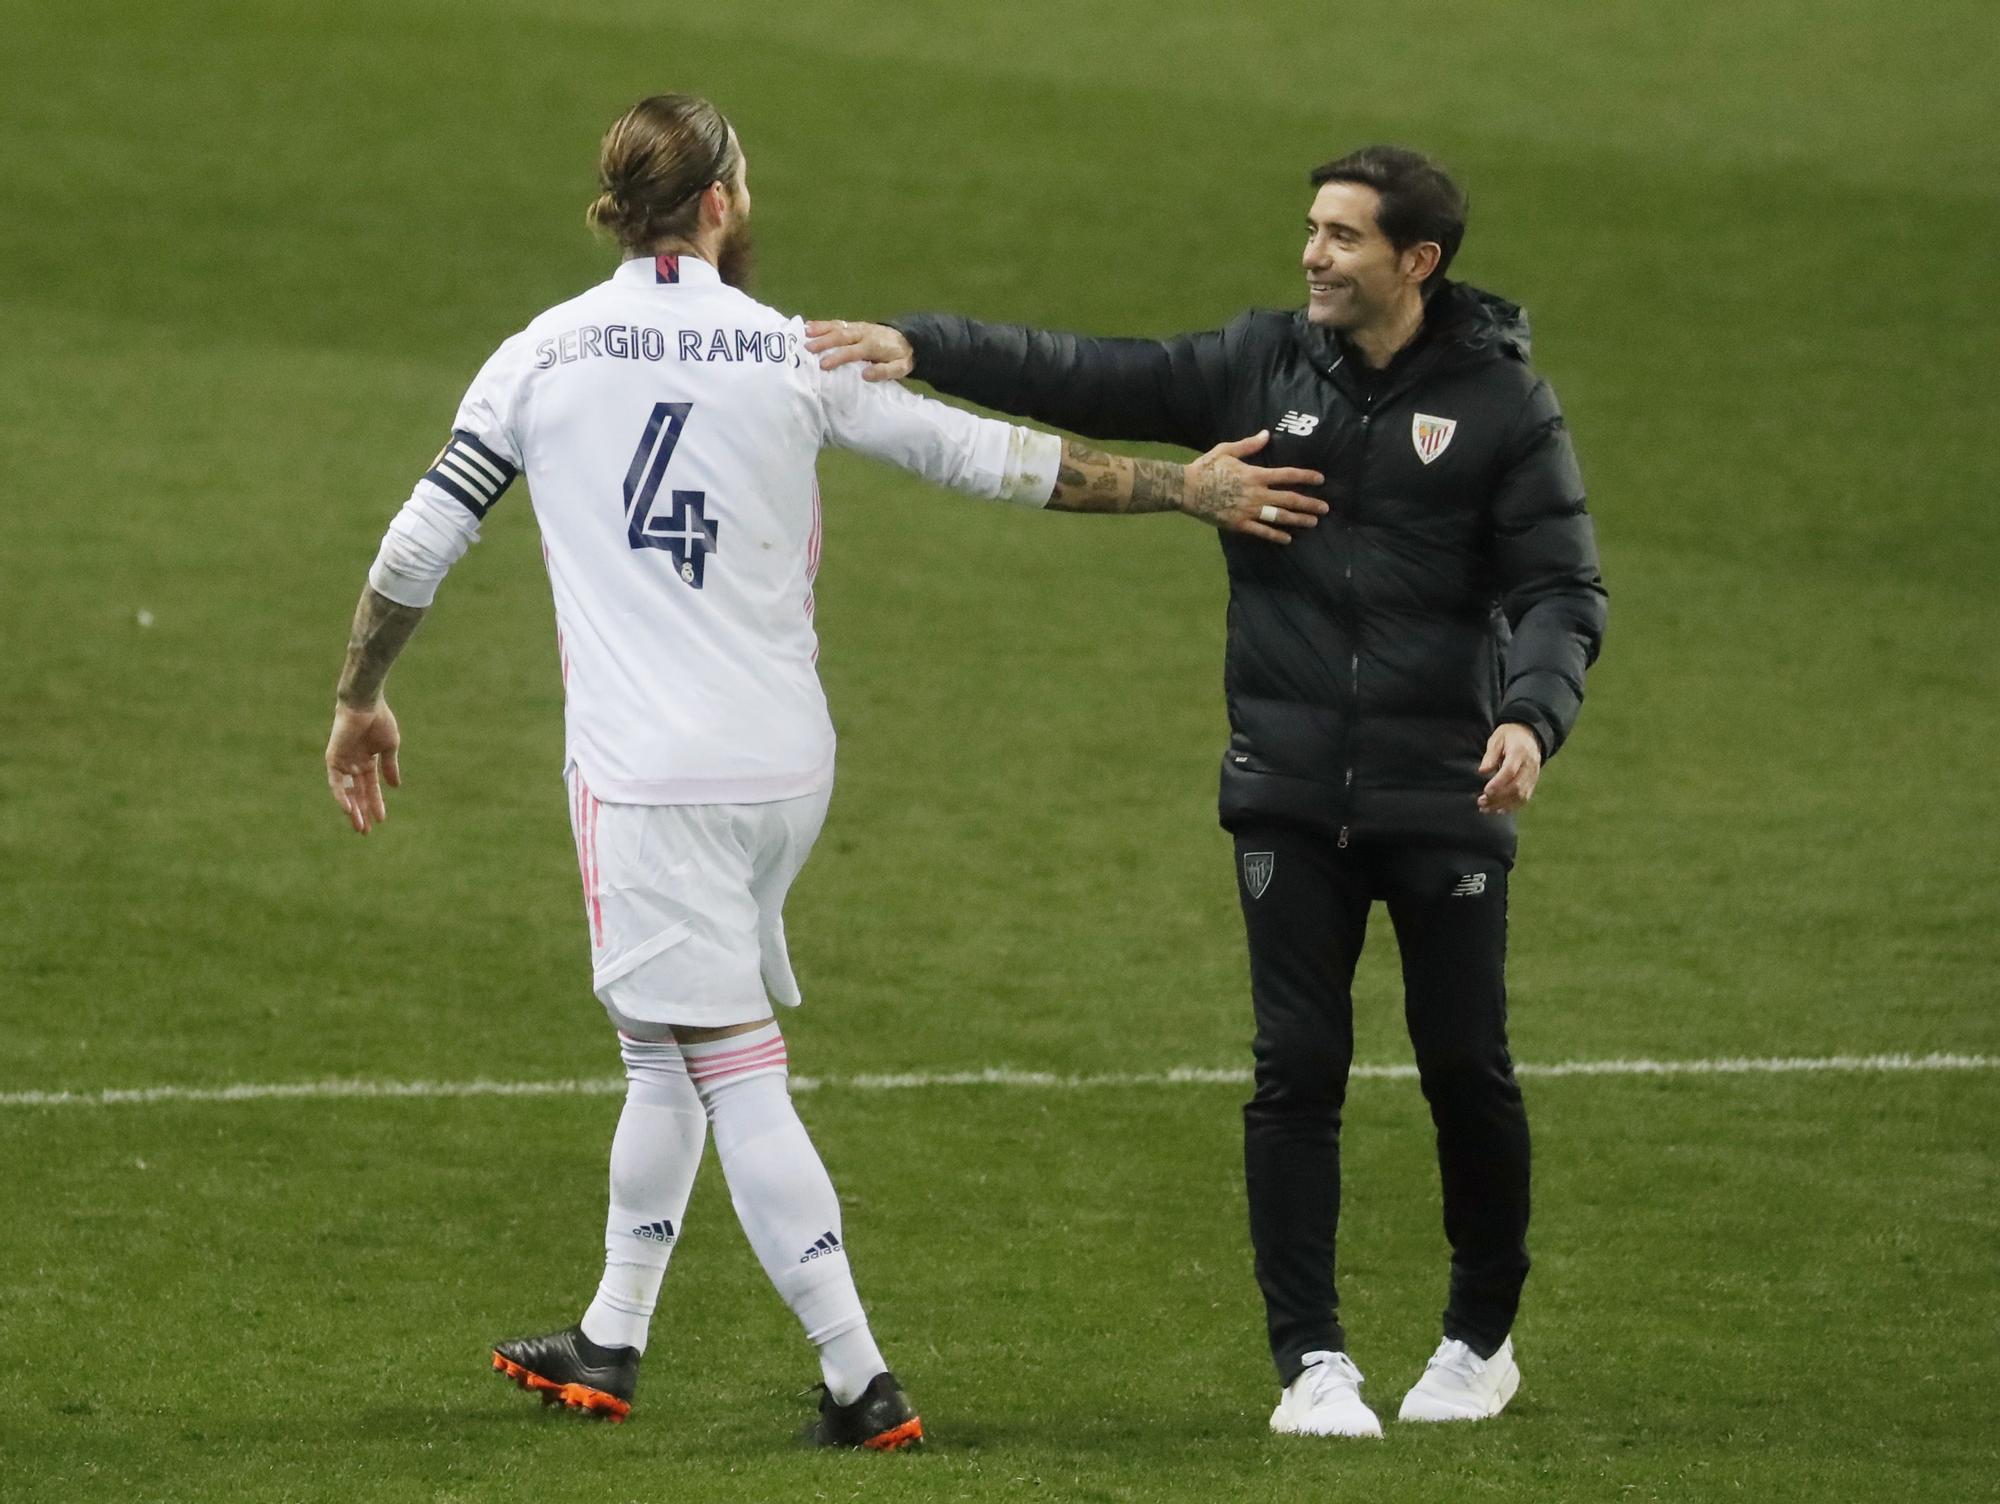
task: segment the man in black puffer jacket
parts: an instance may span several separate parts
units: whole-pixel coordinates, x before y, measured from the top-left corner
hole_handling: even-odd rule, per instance
[[[1234,835],[1257,1021],[1255,1097],[1245,1107],[1246,1173],[1254,1254],[1282,1393],[1271,1427],[1289,1433],[1379,1435],[1345,1348],[1334,1283],[1340,1116],[1352,1053],[1351,981],[1372,901],[1385,900],[1401,948],[1409,1032],[1435,1125],[1452,1268],[1441,1346],[1401,1407],[1404,1420],[1479,1419],[1500,1412],[1520,1381],[1509,1335],[1528,1267],[1529,1140],[1506,1039],[1504,973],[1508,873],[1515,855],[1515,814],[1574,725],[1605,624],[1606,600],[1581,481],[1555,395],[1528,365],[1528,324],[1517,306],[1444,278],[1464,231],[1464,196],[1438,166],[1412,151],[1375,146],[1317,168],[1304,257],[1310,300],[1304,312],[1249,311],[1220,331],[1161,340],[1095,339],[927,314],[882,325],[812,324],[824,365],[866,359],[872,380],[914,374],[941,391],[1101,439],[1161,441],[1201,451],[1245,433],[1270,432],[1258,463],[1323,471],[1328,516],[1290,539],[1221,534],[1231,586],[1225,678],[1232,735],[1221,772],[1221,821]]]

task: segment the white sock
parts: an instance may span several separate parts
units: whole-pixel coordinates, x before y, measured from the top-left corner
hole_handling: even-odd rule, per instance
[[[673,1247],[678,1240],[708,1131],[706,1114],[674,1043],[645,1043],[620,1036],[629,1087],[611,1149],[609,1206],[605,1234],[606,1259],[602,1282],[581,1323],[584,1335],[600,1345],[645,1348],[648,1330]]]
[[[819,1350],[823,1376],[836,1403],[850,1404],[886,1365],[868,1329],[842,1237],[840,1208],[833,1186],[788,1096],[786,1047],[774,1021],[757,1031],[682,1048],[690,1077],[713,1122],[715,1144],[739,1220],[770,1280]]]

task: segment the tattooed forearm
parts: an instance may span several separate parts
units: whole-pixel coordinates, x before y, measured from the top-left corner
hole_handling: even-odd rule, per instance
[[[1085,512],[1122,513],[1167,511],[1180,507],[1184,488],[1184,467],[1166,461],[1134,459],[1088,448],[1072,441],[1064,441],[1056,489],[1048,505],[1050,509]]]
[[[1134,511],[1176,510],[1185,505],[1188,478],[1187,467],[1172,462],[1149,459],[1134,460]]]
[[[351,708],[366,709],[376,704],[390,667],[426,613],[427,608],[398,605],[370,587],[365,587],[355,612],[345,661],[337,689],[337,702]]]
[[[1328,504],[1301,488],[1324,485],[1322,472],[1295,467],[1259,468],[1244,463],[1242,456],[1262,451],[1270,435],[1263,433],[1218,445],[1185,466],[1167,461],[1117,456],[1064,441],[1057,484],[1048,505],[1051,509],[1111,513],[1134,513],[1179,510],[1218,529],[1282,545],[1290,543],[1294,530],[1314,527]]]

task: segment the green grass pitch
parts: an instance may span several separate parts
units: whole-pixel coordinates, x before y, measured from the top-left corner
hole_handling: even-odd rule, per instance
[[[1538,1259],[1518,1332],[1525,1386],[1499,1422],[1352,1445],[1279,1444],[1243,1225],[1236,1087],[820,1089],[800,1102],[842,1189],[863,1295],[935,1438],[926,1456],[822,1457],[789,1446],[814,1365],[744,1246],[712,1163],[698,1188],[630,1425],[549,1416],[482,1370],[491,1338],[573,1318],[595,1280],[610,1096],[29,1106],[22,1092],[303,1081],[605,1078],[616,1062],[588,984],[564,804],[551,617],[525,498],[505,503],[392,680],[410,780],[377,837],[345,835],[318,768],[347,616],[376,540],[493,344],[609,265],[580,224],[601,127],[640,93],[688,87],[718,99],[747,143],[768,301],[829,316],[934,307],[1101,331],[1170,332],[1293,301],[1307,167],[1376,138],[1435,149],[1468,180],[1475,214],[1459,271],[1526,304],[1579,441],[1613,594],[1612,630],[1580,729],[1523,826],[1511,977],[1523,1061],[2000,1051],[2000,535],[1990,330],[2000,298],[2000,79],[1986,4],[1382,4],[641,4],[634,0],[77,3],[9,10],[0,72],[0,1206],[0,1500],[695,1499],[1977,1500],[2000,1489],[2000,1082],[1993,1071],[1533,1079]],[[981,509],[840,455],[827,458],[821,662],[844,744],[833,817],[790,913],[810,1006],[788,1026],[800,1072],[1163,1071],[1244,1064],[1248,1002],[1225,838],[1213,825],[1223,587],[1212,539],[1181,519],[1088,520]],[[1376,1406],[1389,1412],[1433,1344],[1445,1270],[1427,1122],[1413,1083],[1368,1079],[1351,1093],[1344,1307]],[[1360,978],[1360,1057],[1406,1060],[1386,924]]]

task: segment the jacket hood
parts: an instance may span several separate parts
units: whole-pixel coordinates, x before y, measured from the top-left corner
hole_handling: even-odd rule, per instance
[[[1449,366],[1485,358],[1513,358],[1525,363],[1530,359],[1531,331],[1527,315],[1517,304],[1466,284],[1445,280],[1426,300],[1424,342],[1435,354],[1419,358],[1429,365],[1440,359]],[[1303,308],[1292,315],[1294,332],[1323,371],[1330,373],[1340,364],[1341,337],[1323,326],[1312,323]]]
[[[1441,339],[1471,351],[1496,350],[1527,362],[1531,351],[1531,328],[1526,314],[1518,304],[1469,285],[1446,280],[1427,302],[1426,319],[1434,323]]]

